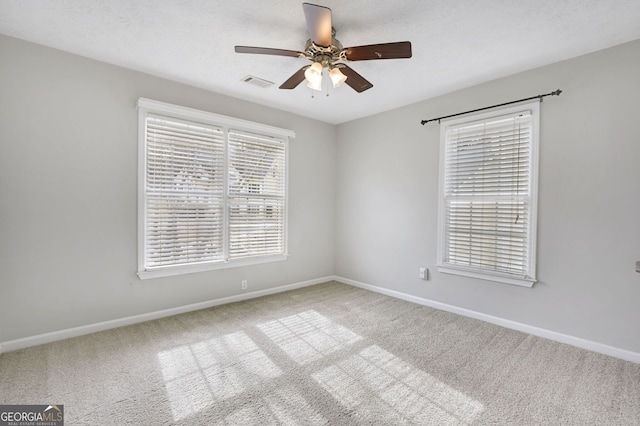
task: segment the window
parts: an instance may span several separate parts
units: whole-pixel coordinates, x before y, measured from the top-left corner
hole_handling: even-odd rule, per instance
[[[139,258],[138,276],[148,278],[286,259],[287,253],[286,235],[287,225],[287,145],[294,132],[286,130],[141,98],[138,102],[139,122]]]
[[[539,103],[535,102],[488,113],[447,121],[441,124],[440,201],[438,221],[438,268],[443,272],[531,287],[535,281],[535,266],[537,174]]]

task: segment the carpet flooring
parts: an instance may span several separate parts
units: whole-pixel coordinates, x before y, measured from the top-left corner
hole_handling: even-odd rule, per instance
[[[283,293],[184,314],[20,350],[0,355],[0,404],[64,404],[65,425],[517,425],[640,425],[640,365],[635,364],[493,325],[334,282],[329,282]]]

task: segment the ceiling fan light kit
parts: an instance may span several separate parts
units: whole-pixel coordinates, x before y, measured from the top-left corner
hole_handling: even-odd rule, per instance
[[[369,89],[374,86],[363,77],[343,62],[350,61],[409,58],[412,56],[411,45],[409,41],[378,44],[344,48],[335,37],[335,31],[332,25],[331,12],[329,8],[308,3],[303,3],[303,8],[310,37],[302,51],[246,46],[235,46],[235,52],[240,53],[260,54],[303,58],[312,61],[312,66],[307,65],[301,68],[279,87],[282,89],[293,89],[306,79],[308,87],[315,90],[322,90],[322,74],[325,67],[329,70],[329,76],[335,89],[344,82],[359,93]]]
[[[322,80],[322,72],[323,68],[321,64],[317,62],[315,62],[305,70],[304,75],[308,82],[307,85],[311,89],[320,91],[322,88],[321,84]]]
[[[340,87],[341,84],[345,82],[347,78],[339,69],[340,68],[332,67],[329,72],[329,74],[333,84],[333,87],[336,88]]]

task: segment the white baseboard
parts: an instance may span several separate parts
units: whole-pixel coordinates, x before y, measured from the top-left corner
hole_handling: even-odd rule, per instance
[[[331,278],[339,282],[382,294],[407,301],[441,310],[476,319],[504,327],[573,346],[632,362],[640,364],[640,353],[630,351],[595,342],[569,335],[497,317],[463,308],[415,296],[337,276]]]
[[[333,276],[285,285],[263,290],[249,292],[227,297],[197,303],[128,317],[86,325],[4,342],[0,342],[0,354],[29,347],[106,330],[189,312],[238,301],[246,300],[291,290],[335,280]]]
[[[403,300],[472,318],[562,343],[632,362],[640,364],[640,353],[630,351],[576,337],[521,323],[447,304],[368,284],[337,276],[326,277],[285,285],[264,290],[250,292],[188,305],[87,325],[28,337],[4,342],[0,342],[0,354],[29,347],[115,328],[225,304],[264,296],[331,281],[336,281]]]

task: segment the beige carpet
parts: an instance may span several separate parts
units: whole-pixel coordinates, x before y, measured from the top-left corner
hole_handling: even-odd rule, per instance
[[[640,425],[640,365],[631,363],[337,283],[327,283],[284,293],[199,311],[0,355],[0,404],[64,404],[66,425],[166,425],[254,425],[361,425]]]

